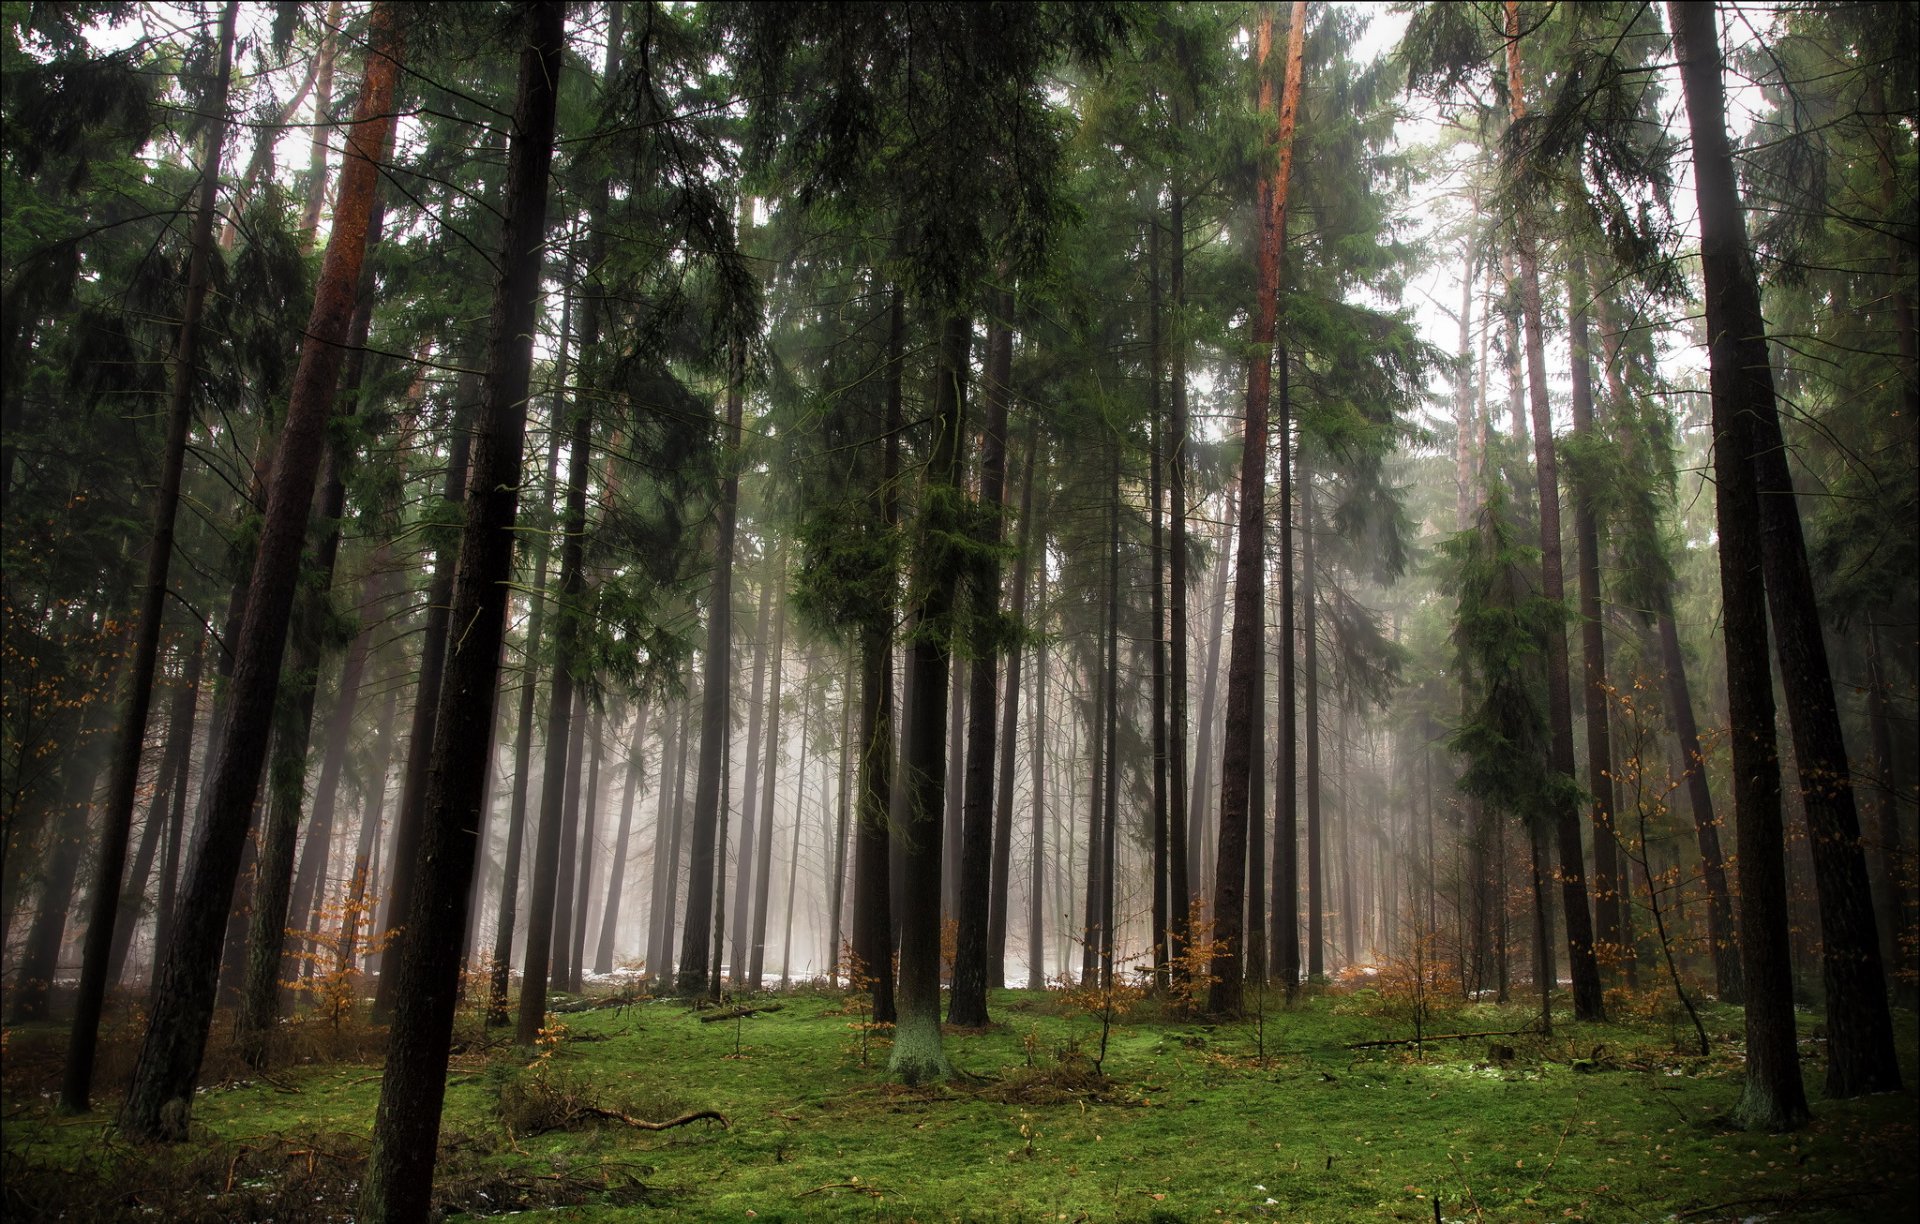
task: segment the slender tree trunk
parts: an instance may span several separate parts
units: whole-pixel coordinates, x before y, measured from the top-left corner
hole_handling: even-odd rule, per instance
[[[948,1020],[956,1026],[977,1027],[989,1023],[986,1001],[993,882],[995,774],[997,759],[996,731],[999,641],[997,636],[975,644],[969,679],[966,767],[962,787],[949,787],[949,794],[963,793],[956,917],[956,946]],[[988,327],[984,391],[986,415],[981,463],[980,505],[987,522],[980,543],[996,551],[1002,543],[1012,345],[1012,293],[1000,290]],[[972,618],[977,630],[987,632],[1000,612],[1002,575],[997,559],[984,564],[974,586]]]
[[[1096,661],[1097,669],[1088,708],[1088,746],[1090,751],[1089,788],[1090,800],[1087,811],[1087,867],[1081,931],[1081,985],[1095,984],[1099,965],[1101,894],[1101,871],[1104,866],[1102,820],[1105,811],[1106,753],[1105,720],[1105,692],[1107,677],[1105,667]],[[1105,638],[1106,613],[1111,602],[1104,599],[1096,640]]]
[[[829,940],[827,950],[829,982],[836,984],[841,974],[841,956],[847,868],[847,838],[851,813],[851,796],[850,771],[853,734],[853,704],[854,680],[852,658],[848,657],[842,677],[842,713],[840,721],[840,757],[837,774],[837,814],[833,842]]]
[[[653,847],[652,887],[650,893],[647,957],[649,971],[655,984],[671,980],[663,968],[670,959],[672,916],[668,904],[671,880],[675,870],[674,827],[679,799],[677,792],[683,772],[688,705],[684,700],[678,705],[678,718],[670,711],[664,729]]]
[[[148,975],[149,995],[157,988],[166,950],[171,944],[179,861],[185,836],[187,796],[191,768],[193,724],[196,717],[208,637],[203,635],[199,639],[188,662],[181,695],[174,713],[184,719],[181,751],[175,761],[170,800],[166,846],[160,869],[155,907],[153,956]]]
[[[300,566],[304,531],[324,446],[325,430],[345,351],[376,186],[377,164],[391,126],[399,52],[398,15],[391,5],[377,3],[372,14],[366,70],[342,176],[342,190],[273,467],[269,498],[239,634],[220,752],[211,761],[202,799],[199,841],[189,873],[176,934],[121,1120],[125,1132],[138,1139],[183,1139],[213,1008],[221,941],[267,747],[266,738]]]
[[[1173,950],[1169,909],[1170,881],[1168,788],[1170,777],[1167,713],[1167,671],[1165,593],[1165,556],[1162,521],[1163,501],[1162,374],[1164,357],[1162,333],[1161,262],[1161,233],[1157,214],[1148,217],[1149,244],[1148,307],[1149,347],[1149,471],[1151,664],[1152,844],[1151,874],[1153,890],[1150,914],[1155,988],[1164,990],[1169,981]]]
[[[355,857],[343,906],[335,969],[342,973],[348,972],[362,952],[360,934],[363,912],[369,909],[365,900],[370,875],[377,857],[377,844],[387,790],[387,776],[391,758],[393,722],[397,705],[398,687],[390,684],[375,730],[375,755],[367,776]]]
[[[862,683],[859,782],[860,792],[855,850],[854,955],[872,983],[873,1021],[890,1024],[895,1018],[893,961],[891,797],[894,784],[893,651],[893,599],[887,598],[863,624],[860,639]],[[878,499],[881,520],[891,532],[898,520],[899,437],[903,418],[905,327],[903,292],[896,285],[890,293],[887,385],[880,479],[871,496]],[[880,575],[889,594],[897,587],[896,577],[889,571]]]
[[[1218,721],[1216,705],[1227,600],[1228,555],[1233,551],[1238,514],[1238,484],[1230,488],[1220,548],[1214,563],[1210,621],[1207,638],[1208,649],[1201,700],[1198,736],[1193,756],[1194,774],[1189,790],[1189,818],[1187,848],[1190,898],[1200,899],[1206,896],[1205,861],[1204,851],[1209,817],[1205,797],[1210,793],[1214,730]]]
[[[603,713],[595,709],[587,735],[589,742],[587,780],[582,801],[578,845],[578,867],[573,893],[570,954],[567,961],[569,990],[577,994],[582,991],[590,899],[593,892],[594,851],[601,805],[600,768],[603,751]]]
[[[569,423],[566,502],[562,521],[561,565],[554,611],[554,660],[550,682],[539,826],[536,833],[515,1037],[516,1045],[532,1047],[545,1023],[547,992],[555,970],[554,951],[567,945],[556,940],[556,927],[564,929],[567,910],[557,910],[571,847],[567,838],[567,790],[575,781],[575,669],[586,588],[583,560],[587,497],[591,466],[592,397],[576,394]],[[584,355],[597,339],[597,298],[590,294],[583,298],[580,351]],[[608,52],[609,79],[618,64],[618,38],[613,39]],[[555,429],[560,426],[557,394]]]
[[[520,879],[525,840],[533,733],[538,685],[537,658],[546,616],[550,533],[536,529],[527,535],[533,562],[526,633],[522,649],[523,677],[518,705],[514,749],[514,786],[511,794],[500,900],[491,968],[487,1024],[492,1028],[507,1023],[513,946],[519,910]],[[556,362],[553,423],[557,425],[567,380],[571,300],[563,304],[559,350]],[[558,482],[559,428],[550,428],[545,473],[539,496],[541,522],[551,511],[553,493]],[[663,793],[667,767],[663,748],[662,773]]]
[[[332,126],[331,116],[334,75],[339,42],[342,8],[341,0],[330,0],[323,23],[325,30],[317,55],[314,92],[314,109],[309,145],[309,162],[304,189],[304,203],[299,226],[303,248],[311,250],[316,242],[320,218],[327,193],[328,169],[328,139]]]
[[[1534,952],[1534,977],[1539,996],[1539,1027],[1542,1034],[1550,1034],[1552,1030],[1551,999],[1555,976],[1551,952],[1551,925],[1549,909],[1547,877],[1549,856],[1545,844],[1545,832],[1536,824],[1527,824],[1526,831],[1529,842]]]
[[[283,957],[289,915],[296,840],[302,807],[318,674],[323,661],[322,643],[311,630],[297,636],[292,647],[292,664],[282,697],[269,773],[269,805],[261,842],[258,877],[249,925],[247,970],[236,1020],[236,1041],[245,1060],[257,1070],[267,1065],[266,1039],[278,1017]],[[345,482],[354,455],[330,442],[321,492],[314,514],[319,540],[304,577],[302,599],[312,602],[316,620],[330,590],[339,550],[341,519],[345,511]],[[356,413],[362,386],[375,287],[372,266],[362,266],[349,338],[350,352],[341,376],[346,395],[334,420],[349,419]],[[376,190],[370,209],[366,243],[377,247],[384,227],[384,199]],[[331,831],[310,820],[309,839],[324,850]],[[352,697],[343,692],[339,699],[350,706]]]
[[[1611,740],[1609,724],[1612,695],[1607,672],[1604,623],[1602,618],[1599,525],[1592,492],[1574,480],[1573,490],[1583,665],[1582,688],[1587,744],[1587,788],[1594,798],[1590,814],[1593,827],[1594,861],[1593,892],[1600,944],[1632,976],[1632,948],[1625,942],[1622,923],[1623,891],[1617,841]],[[1568,277],[1573,426],[1576,436],[1587,437],[1595,433],[1585,266],[1584,258],[1575,253]]]
[[[1030,733],[1032,788],[1031,836],[1032,840],[1029,886],[1028,941],[1028,988],[1036,991],[1045,987],[1044,892],[1045,834],[1047,815],[1046,792],[1046,699],[1048,663],[1045,641],[1043,636],[1036,646],[1034,714]],[[1036,620],[1044,625],[1046,614],[1046,533],[1042,530],[1037,569]],[[1032,461],[1036,467],[1040,457],[1036,450]],[[1060,854],[1056,845],[1054,856],[1057,864]]]
[[[1005,962],[1011,865],[1011,848],[1015,771],[1012,765],[1017,727],[1023,653],[1017,646],[1007,651],[1007,671],[1002,704],[999,740],[1003,757],[997,783],[993,850],[992,889],[988,936],[988,986],[994,989],[1006,986]],[[1038,459],[1038,415],[1030,417],[1026,447],[1013,578],[1011,618],[1015,626],[1024,627],[1026,619],[1034,469]]]
[[[74,1020],[71,1027],[59,1105],[64,1113],[88,1111],[100,1020],[105,996],[128,840],[152,697],[187,441],[192,419],[192,395],[198,382],[201,323],[213,264],[213,228],[227,125],[226,118],[238,3],[230,0],[220,16],[218,61],[211,87],[203,170],[192,230],[183,318],[177,338],[147,567],[136,624],[127,693],[103,814]]]
[[[1818,897],[1829,1047],[1825,1092],[1836,1099],[1901,1089],[1901,1078],[1850,766],[1786,448],[1769,373],[1765,380],[1753,379],[1750,423],[1754,431],[1763,562],[1774,645],[1785,695]],[[1757,292],[1723,297],[1724,325],[1750,341],[1751,355],[1766,360],[1765,327]],[[1732,196],[1730,238],[1746,247],[1737,196]],[[1708,185],[1701,183],[1703,231],[1706,226]],[[1725,220],[1719,209],[1727,201],[1715,201],[1715,221]]]
[[[647,729],[647,706],[640,705],[632,734],[618,829],[610,862],[609,879],[592,971],[600,976],[612,972],[619,916],[622,905],[629,852],[632,816],[643,778],[645,759],[644,743]]]
[[[789,859],[789,872],[784,901],[783,944],[781,956],[782,969],[780,983],[783,989],[790,985],[792,977],[792,947],[794,902],[797,891],[797,873],[801,847],[801,837],[804,826],[804,804],[807,776],[808,738],[803,730],[800,739],[800,752],[797,764],[792,835]],[[806,674],[811,675],[811,666],[806,669]]]
[[[732,585],[743,403],[744,350],[737,340],[732,350],[724,432],[723,472],[716,511],[715,569],[709,607],[699,761],[694,800],[688,891],[676,990],[689,998],[703,992],[707,985],[707,954],[712,936],[716,840],[725,787],[724,729],[728,718],[731,672]]]
[[[960,528],[956,520],[972,322],[965,316],[954,312],[944,319],[935,376],[932,440],[918,534],[920,559],[907,606],[917,630],[911,653],[911,688],[906,757],[907,813],[902,830],[905,850],[895,1039],[889,1070],[909,1084],[946,1078],[951,1073],[941,1042],[939,1007],[940,948],[939,883],[942,835],[940,808],[948,781],[943,743],[955,591],[960,559],[950,542]]]
[[[710,948],[707,993],[709,999],[717,1004],[722,998],[727,909],[727,895],[730,805],[727,787],[731,774],[732,748],[732,728],[730,720],[723,731],[722,761],[727,762],[727,778],[723,778],[716,839],[714,894],[713,908],[714,926]]]
[[[1866,628],[1867,703],[1875,784],[1871,800],[1878,851],[1875,878],[1881,909],[1879,925],[1883,959],[1891,981],[1890,994],[1910,1008],[1915,985],[1902,962],[1909,957],[1902,950],[1913,946],[1906,939],[1912,902],[1905,864],[1909,860],[1900,823],[1890,684],[1883,658],[1879,624],[1869,621]]]
[[[1564,600],[1557,459],[1545,369],[1543,316],[1536,257],[1536,239],[1524,215],[1516,232],[1526,356],[1537,475],[1543,598],[1557,604]],[[1578,810],[1572,803],[1555,802],[1554,823],[1576,1020],[1603,1021],[1606,1016],[1595,954]],[[1556,625],[1546,633],[1547,698],[1553,770],[1571,780],[1575,772],[1567,643],[1564,626]],[[1521,85],[1518,0],[1507,0],[1507,39],[1510,105],[1516,122],[1527,112]]]
[[[1305,734],[1305,779],[1307,863],[1307,976],[1311,982],[1325,979],[1325,914],[1323,854],[1321,743],[1317,578],[1317,561],[1315,544],[1316,512],[1313,478],[1302,437],[1296,457],[1300,520],[1299,612],[1302,638],[1301,686]]]
[[[1115,898],[1117,806],[1119,775],[1117,736],[1118,727],[1120,574],[1120,444],[1116,436],[1112,449],[1112,493],[1109,530],[1105,676],[1102,688],[1105,745],[1102,754],[1103,769],[1101,781],[1102,809],[1100,822],[1101,838],[1097,851],[1100,856],[1100,902],[1098,931],[1100,935],[1100,979],[1103,990],[1112,988],[1115,939]]]
[[[394,932],[409,907],[414,883],[409,866],[414,860],[423,816],[429,759],[439,705],[437,698],[443,675],[451,615],[450,610],[457,557],[457,541],[442,539],[435,548],[434,574],[428,590],[418,683],[416,689],[400,803],[395,822],[392,865],[388,878],[385,918],[377,930]],[[459,381],[450,430],[450,457],[441,497],[452,509],[464,504],[471,442],[469,428],[478,382],[469,375]],[[373,1017],[377,1024],[391,1016],[392,980],[382,971],[375,990]],[[385,953],[375,950],[369,960],[385,969]]]
[[[1262,221],[1251,363],[1246,404],[1232,653],[1229,661],[1225,738],[1221,770],[1219,854],[1214,889],[1215,954],[1209,1008],[1220,1015],[1240,1012],[1247,967],[1245,940],[1245,880],[1254,750],[1251,731],[1263,706],[1264,527],[1268,421],[1281,248],[1284,244],[1294,127],[1297,117],[1305,17],[1305,0],[1296,0],[1291,9],[1284,90],[1278,117],[1278,165],[1271,183],[1261,182],[1258,203]],[[1272,39],[1272,13],[1262,9],[1257,56],[1262,69],[1259,110],[1263,116],[1274,114],[1273,82],[1265,72]]]
[[[781,706],[785,641],[788,611],[784,597],[776,613],[772,651],[773,671],[769,697],[770,702],[765,757],[761,781],[760,809],[763,818],[757,831],[758,843],[755,847],[754,892],[747,982],[751,989],[759,989],[765,967],[765,947],[770,886],[774,806],[781,740]]]
[[[733,907],[730,923],[732,931],[732,980],[737,984],[745,981],[751,944],[750,908],[753,851],[756,845],[755,826],[758,795],[757,780],[762,745],[761,734],[765,710],[765,672],[768,650],[769,619],[777,564],[773,551],[768,549],[756,622],[754,658],[749,715],[737,877]]]
[[[1745,987],[1746,1085],[1736,1116],[1750,1129],[1785,1130],[1804,1124],[1809,1113],[1798,1061],[1788,944],[1787,896],[1773,690],[1767,655],[1760,496],[1753,456],[1761,444],[1756,417],[1773,393],[1757,291],[1741,221],[1727,138],[1714,6],[1676,3],[1668,5],[1693,141],[1693,157],[1701,215],[1702,263],[1705,278],[1721,581],[1738,856],[1740,944]]]
[[[1188,801],[1188,590],[1189,582],[1187,524],[1188,514],[1186,474],[1188,433],[1184,199],[1182,186],[1177,180],[1169,184],[1169,289],[1173,314],[1169,378],[1171,415],[1167,474],[1169,505],[1168,638],[1169,728],[1168,897],[1170,954],[1184,956],[1190,940],[1191,901],[1188,829],[1191,812]],[[1184,131],[1184,109],[1176,99],[1174,106],[1175,127]]]
[[[1296,636],[1293,480],[1293,429],[1291,417],[1289,353],[1284,345],[1278,348],[1279,410],[1278,435],[1280,482],[1278,501],[1279,539],[1279,661],[1277,682],[1279,703],[1274,784],[1278,821],[1273,850],[1273,900],[1269,954],[1272,971],[1280,979],[1288,1003],[1298,998],[1301,968],[1299,918],[1298,809],[1298,700],[1295,668]]]
[[[154,795],[116,915],[106,981],[111,985],[121,983],[132,937],[142,915],[156,854],[178,790],[186,784],[180,775],[180,761],[189,750],[192,728],[193,690],[197,683],[198,665],[189,661],[188,674],[170,705],[166,738],[154,779]],[[201,657],[197,638],[193,659]]]
[[[948,775],[955,783],[946,790],[943,839],[942,894],[942,926],[955,919],[959,883],[962,840],[961,836],[966,753],[967,697],[966,668],[953,668],[950,675],[948,745]]]
[[[352,739],[352,729],[375,627],[384,609],[383,575],[377,568],[362,586],[361,603],[367,622],[355,637],[343,662],[333,705],[322,731],[324,748],[322,766],[315,785],[312,815],[303,841],[286,920],[287,930],[304,934],[312,930],[313,909],[331,861],[340,783]]]
[[[676,921],[679,911],[678,900],[687,822],[687,779],[694,752],[692,717],[696,707],[691,698],[684,707],[680,732],[680,744],[672,809],[673,819],[668,849],[667,870],[658,981],[667,984],[674,982],[673,974]]]
[[[560,813],[560,843],[554,893],[548,979],[551,990],[570,991],[572,976],[570,957],[574,891],[580,842],[579,828],[586,741],[586,706],[584,694],[576,685],[567,735],[568,744]]]
[[[565,41],[565,5],[538,1],[525,6],[518,90],[508,162],[502,268],[495,294],[474,456],[473,496],[469,497],[454,598],[457,635],[443,686],[415,893],[396,959],[396,1003],[365,1183],[360,1196],[360,1218],[389,1224],[428,1217],[467,906],[488,769],[517,510],[554,137],[557,91]]]

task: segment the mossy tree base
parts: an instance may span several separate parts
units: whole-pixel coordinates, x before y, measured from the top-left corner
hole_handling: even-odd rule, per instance
[[[944,1051],[937,1012],[930,1016],[913,1017],[903,1014],[897,1023],[888,1071],[909,1086],[935,1082],[951,1077],[953,1073]]]

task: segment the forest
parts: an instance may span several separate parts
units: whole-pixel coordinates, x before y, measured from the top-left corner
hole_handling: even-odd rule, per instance
[[[1920,334],[1920,23],[1899,3],[1309,2],[10,0],[0,8],[0,950],[0,1208],[8,1219],[430,1221],[540,1210],[559,1220],[1885,1220],[1919,1206]]]

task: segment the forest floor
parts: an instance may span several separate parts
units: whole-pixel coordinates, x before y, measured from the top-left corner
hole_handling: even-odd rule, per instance
[[[534,1058],[463,1020],[450,1077],[436,1194],[455,1219],[538,1209],[555,1221],[678,1220],[1340,1221],[1911,1219],[1920,1194],[1915,1015],[1896,1013],[1907,1092],[1835,1103],[1819,1096],[1825,1050],[1817,1015],[1802,1014],[1802,1052],[1816,1120],[1792,1135],[1743,1134],[1726,1123],[1740,1092],[1739,1012],[1708,1007],[1709,1056],[1698,1057],[1690,1022],[1659,1002],[1615,998],[1616,1023],[1580,1026],[1558,1014],[1554,1032],[1350,1047],[1413,1034],[1409,1001],[1368,990],[1319,994],[1288,1009],[1266,999],[1263,1017],[1224,1025],[1180,1019],[1141,999],[1112,1021],[1103,1061],[1097,995],[995,991],[990,1028],[948,1034],[956,1080],[913,1090],[888,1082],[885,1032],[868,1029],[858,998],[815,988],[735,1002],[776,1007],[716,1023],[677,1001],[637,1001],[561,1013]],[[308,1020],[287,1027],[282,1071],[248,1076],[215,1036],[187,1144],[154,1149],[127,1144],[110,1125],[112,1098],[92,1117],[58,1117],[51,1108],[63,1034],[52,1026],[6,1033],[2,1214],[9,1220],[348,1220],[380,1086],[377,1033]],[[1530,1007],[1447,1005],[1427,1018],[1427,1034],[1500,1033],[1529,1026]],[[138,1020],[128,1017],[103,1060],[103,1083],[125,1080]],[[652,1132],[634,1127],[708,1109],[723,1115]]]

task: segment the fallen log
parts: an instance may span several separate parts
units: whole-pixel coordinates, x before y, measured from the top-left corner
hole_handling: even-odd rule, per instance
[[[1383,1039],[1346,1043],[1344,1048],[1355,1049],[1418,1044],[1435,1041],[1472,1039],[1502,1036],[1516,1036],[1537,1033],[1537,1028],[1531,1026],[1514,1030],[1425,1035],[1420,1037],[1409,1037],[1401,1039]]]
[[[775,1002],[756,1006],[743,1006],[720,1011],[704,1013],[699,1018],[702,1024],[740,1018],[763,1012],[777,1012],[783,1010],[783,1005]]]

